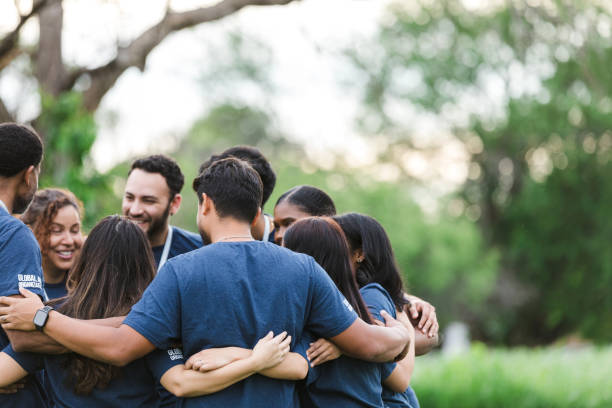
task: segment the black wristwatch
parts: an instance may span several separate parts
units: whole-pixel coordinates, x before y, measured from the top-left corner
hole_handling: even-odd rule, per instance
[[[50,306],[44,306],[35,313],[33,321],[34,325],[38,331],[42,331],[48,320],[49,312],[54,309]]]

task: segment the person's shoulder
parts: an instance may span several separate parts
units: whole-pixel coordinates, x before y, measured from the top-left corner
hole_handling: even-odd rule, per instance
[[[363,286],[360,290],[361,294],[366,293],[371,291],[374,292],[379,292],[388,296],[389,296],[387,291],[378,283],[373,282]]]
[[[389,312],[390,314],[394,308],[394,304],[392,299],[390,295],[387,290],[383,288],[380,284],[376,283],[369,283],[361,288],[360,292],[366,304],[370,304],[376,302],[380,306],[386,306],[390,309]]]
[[[194,249],[202,247],[203,243],[200,235],[191,232],[178,227],[173,226],[173,234],[176,234],[176,238],[182,242],[192,246]]]
[[[0,216],[0,241],[8,242],[6,244],[16,245],[20,247],[27,245],[38,247],[36,240],[30,228],[20,220],[10,215]]]

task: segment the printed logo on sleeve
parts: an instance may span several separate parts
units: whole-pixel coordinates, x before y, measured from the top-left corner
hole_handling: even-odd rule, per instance
[[[346,298],[344,298],[342,303],[343,303],[348,310],[352,312],[354,311],[353,307],[350,304]]]
[[[172,361],[185,358],[183,356],[183,354],[182,349],[178,348],[172,348],[167,350],[169,356]]]
[[[42,281],[41,276],[32,274],[18,274],[18,280],[20,288],[27,288],[25,289],[35,288],[42,289]]]

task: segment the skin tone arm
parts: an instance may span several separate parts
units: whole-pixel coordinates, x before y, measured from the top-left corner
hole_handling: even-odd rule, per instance
[[[271,331],[267,336],[259,340],[253,350],[249,350],[249,356],[243,359],[239,359],[215,370],[203,372],[187,369],[182,365],[176,366],[167,371],[161,378],[161,384],[169,391],[178,397],[194,397],[217,392],[256,373],[279,364],[286,358],[290,346],[291,338],[285,331],[274,338]]]
[[[8,330],[6,333],[15,351],[20,352],[32,352],[44,354],[63,354],[70,351],[56,341],[51,338],[44,333],[36,331],[28,332],[13,330]],[[81,320],[85,323],[111,327],[120,327],[126,317],[124,316],[103,319]]]
[[[223,367],[235,361],[248,358],[252,355],[252,351],[248,349],[236,347],[220,348],[203,350],[191,356],[185,364],[184,368],[202,372],[206,372]],[[260,371],[258,373],[270,378],[289,380],[300,380],[305,378],[308,372],[308,362],[299,353],[289,352],[283,361],[276,365]]]
[[[14,360],[7,354],[3,352],[0,352],[0,387],[6,387],[18,381],[29,374]]]
[[[398,319],[411,333],[411,340],[408,352],[405,358],[398,362],[394,370],[384,382],[385,386],[395,392],[405,392],[410,384],[412,374],[414,370],[415,358],[415,343],[414,339],[415,331],[409,319],[404,312],[398,314]]]
[[[405,311],[411,318],[415,327],[416,327],[426,336],[431,338],[437,337],[439,326],[434,306],[424,300],[412,295],[404,294],[404,296],[409,303],[406,307]],[[437,339],[435,343],[437,346]],[[419,348],[417,343],[417,349]]]

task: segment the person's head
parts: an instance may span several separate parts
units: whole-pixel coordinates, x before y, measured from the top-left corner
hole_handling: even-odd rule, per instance
[[[38,187],[38,178],[43,152],[43,143],[35,131],[28,127],[14,123],[2,123],[0,127],[0,188],[11,189],[10,194],[13,198],[13,203],[5,203],[13,213],[21,214],[26,209]]]
[[[333,217],[345,233],[351,250],[351,257],[356,273],[357,281],[360,287],[370,283],[378,283],[389,293],[397,309],[401,310],[407,302],[404,297],[404,290],[401,275],[395,259],[390,241],[382,225],[372,217],[366,215],[353,213]]]
[[[276,175],[269,162],[259,149],[251,146],[234,146],[217,155],[213,155],[205,162],[200,166],[198,174],[200,174],[210,166],[213,162],[230,157],[234,157],[245,161],[257,172],[261,179],[263,188],[261,208],[263,208],[273,191],[276,183]]]
[[[158,245],[158,240],[162,239],[168,227],[168,219],[170,215],[174,215],[180,208],[181,198],[180,192],[184,183],[184,177],[177,163],[172,159],[163,155],[154,155],[134,161],[128,174],[122,205],[122,213],[139,226],[147,235],[152,244]]]
[[[284,237],[283,246],[295,252],[303,253],[312,256],[315,260],[328,274],[340,291],[362,319],[371,324],[371,319],[366,306],[360,294],[354,275],[350,260],[350,253],[348,244],[342,230],[334,220],[328,217],[307,217],[296,222],[287,229]]]
[[[301,185],[293,188],[282,194],[278,199],[274,208],[274,240],[278,245],[282,245],[284,233],[290,225],[296,221],[306,217],[315,216],[332,216],[336,214],[336,209],[333,201],[329,195],[323,191],[315,187],[306,185]]]
[[[66,271],[71,268],[83,244],[83,237],[81,231],[81,221],[83,210],[82,204],[70,191],[50,188],[41,190],[36,193],[30,205],[20,219],[31,228],[38,241],[41,250],[44,272]]]
[[[134,304],[141,298],[142,294],[154,277],[155,271],[152,250],[143,231],[125,217],[117,216],[108,216],[99,222],[91,231],[74,266],[69,273],[67,285],[68,294],[64,302],[58,309],[63,314],[80,319],[98,319],[126,315]],[[108,364],[101,363],[76,355],[68,357],[69,369],[75,384],[75,393],[80,394],[88,394],[96,387],[105,387],[117,374],[117,370]]]
[[[255,222],[260,212],[260,206],[263,188],[259,175],[247,162],[234,158],[226,158],[214,162],[202,173],[193,180],[193,188],[199,199],[197,219],[198,229],[205,245],[211,242],[211,230],[227,219],[250,226]]]

